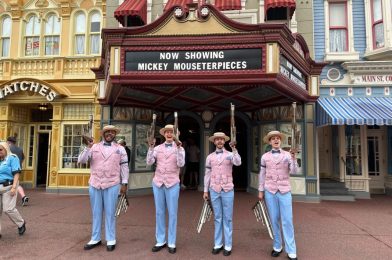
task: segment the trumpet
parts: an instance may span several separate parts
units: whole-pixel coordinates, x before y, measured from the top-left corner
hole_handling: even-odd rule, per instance
[[[213,212],[213,210],[211,204],[209,200],[204,200],[204,202],[200,217],[198,222],[197,229],[197,233],[200,233],[204,223],[207,221],[209,221]]]
[[[178,122],[178,116],[177,112],[174,112],[174,140],[177,145],[178,145],[182,142],[179,139],[180,131],[179,133]]]
[[[89,116],[89,121],[86,127],[83,127],[83,131],[82,140],[85,145],[87,145],[92,142],[93,142],[92,132],[94,120],[93,121],[93,116],[91,113]]]
[[[264,201],[258,201],[252,208],[253,211],[256,218],[257,222],[261,221],[263,226],[266,226],[270,237],[273,241],[274,237],[274,236],[270,218],[267,207],[266,206]]]
[[[153,121],[152,122],[149,129],[147,131],[147,142],[149,145],[153,145],[151,144],[155,143],[155,132],[156,118],[156,114],[154,113],[153,112],[152,117]]]
[[[236,145],[236,133],[235,118],[235,114],[234,116],[235,110],[235,104],[234,106],[231,102],[230,117],[230,142],[235,145]]]
[[[126,213],[127,209],[128,209],[129,203],[127,198],[125,194],[120,194],[118,198],[117,205],[115,213],[115,216],[118,217],[121,213],[122,212]]]

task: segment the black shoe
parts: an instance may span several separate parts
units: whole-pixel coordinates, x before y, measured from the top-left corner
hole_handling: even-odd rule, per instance
[[[226,256],[230,256],[231,254],[231,250],[229,251],[225,249],[223,251],[223,255]]]
[[[95,248],[97,246],[101,245],[101,241],[98,242],[94,244],[87,244],[84,246],[84,250],[89,250]]]
[[[168,247],[168,252],[172,254],[175,254],[176,252],[176,248],[174,247]]]
[[[297,257],[293,258],[292,259],[289,255],[288,258],[290,260],[298,260],[298,258]]]
[[[25,221],[21,227],[18,227],[18,231],[19,235],[23,235],[25,233],[26,229],[26,224]]]
[[[107,245],[107,251],[113,251],[115,248],[115,244],[113,245]]]
[[[29,200],[29,197],[25,196],[22,198],[22,206],[28,205],[27,204]]]
[[[164,248],[165,246],[166,248],[166,244],[159,246],[155,246],[152,248],[152,252],[157,252]]]
[[[219,254],[220,252],[221,251],[222,251],[224,247],[222,246],[219,248],[215,248],[217,249],[213,248],[211,253],[215,255]]]
[[[273,249],[271,253],[272,258],[273,257],[277,257],[281,254],[282,250],[278,251],[276,251]]]

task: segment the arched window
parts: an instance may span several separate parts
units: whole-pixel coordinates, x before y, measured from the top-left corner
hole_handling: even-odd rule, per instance
[[[94,12],[91,16],[90,25],[90,54],[99,54],[100,50],[100,41],[101,21],[101,17],[99,13],[98,12]]]
[[[11,18],[7,16],[6,16],[1,20],[0,27],[0,42],[1,56],[4,57],[8,57],[9,55],[10,45],[11,25]]]
[[[54,15],[50,15],[47,19],[45,26],[45,55],[58,55],[59,53],[60,30],[60,23],[58,18]]]
[[[25,30],[25,56],[35,56],[39,55],[40,41],[40,24],[39,20],[37,16],[33,15],[28,20]]]
[[[75,54],[84,54],[85,52],[85,44],[86,24],[86,18],[85,14],[81,13],[77,13],[75,19],[75,45]]]

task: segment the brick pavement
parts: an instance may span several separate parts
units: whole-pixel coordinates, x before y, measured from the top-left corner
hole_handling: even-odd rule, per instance
[[[177,243],[177,254],[171,255],[166,250],[153,254],[151,248],[155,242],[154,237],[155,230],[153,196],[149,195],[129,198],[131,205],[127,213],[119,218],[118,222],[116,251],[107,252],[104,245],[89,251],[83,251],[83,245],[90,239],[90,212],[88,196],[80,195],[51,194],[41,190],[26,190],[30,197],[30,204],[25,207],[18,206],[27,223],[27,230],[24,236],[19,237],[16,226],[3,214],[2,219],[2,239],[0,239],[0,259],[138,259],[270,259],[271,241],[256,221],[250,209],[256,201],[256,196],[242,192],[235,193],[235,202],[233,244],[233,253],[230,257],[214,256],[210,253],[213,243],[213,221],[206,223],[201,234],[196,234],[196,227],[202,204],[202,193],[195,191],[182,191],[180,197]],[[299,259],[392,259],[392,199],[387,196],[376,196],[369,200],[358,200],[354,202],[330,202],[312,203],[294,202],[294,218],[298,255]],[[278,259],[288,259],[283,253]]]

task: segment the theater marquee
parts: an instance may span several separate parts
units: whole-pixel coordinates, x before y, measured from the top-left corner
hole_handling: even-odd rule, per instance
[[[126,51],[125,56],[125,71],[146,71],[150,72],[161,71],[205,71],[228,70],[262,70],[262,49],[227,49],[225,50],[187,51]]]

